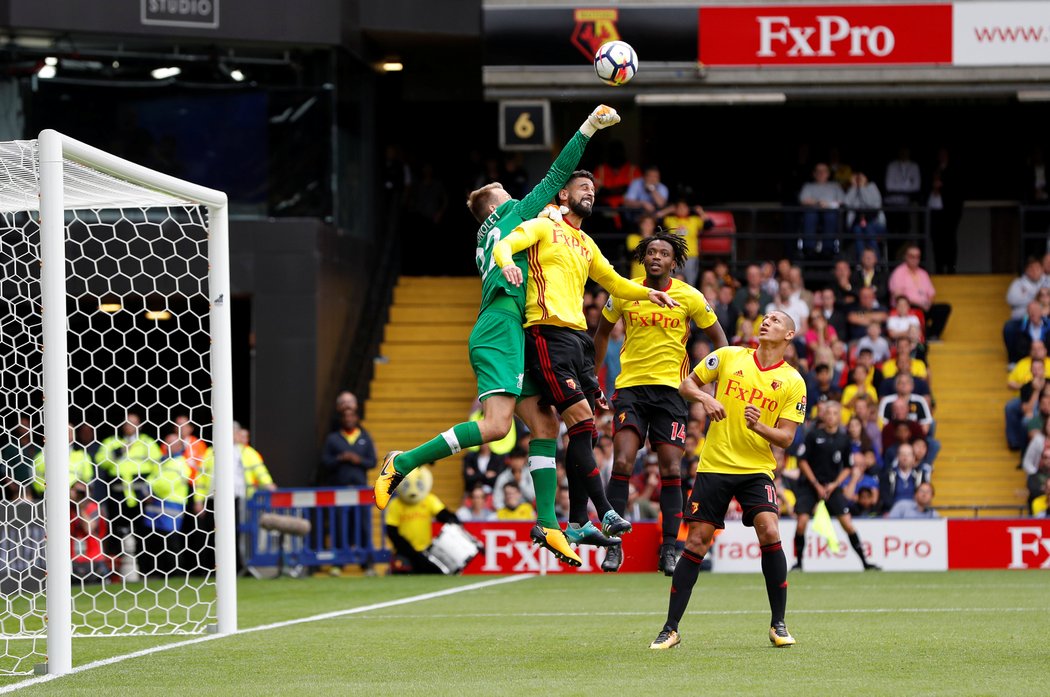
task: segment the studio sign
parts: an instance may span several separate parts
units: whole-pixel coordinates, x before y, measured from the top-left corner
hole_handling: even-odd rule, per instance
[[[142,4],[141,22],[145,25],[156,25],[207,28],[219,28],[219,0],[141,0]]]

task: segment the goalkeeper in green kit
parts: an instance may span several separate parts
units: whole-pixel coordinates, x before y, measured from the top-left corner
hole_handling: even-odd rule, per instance
[[[478,380],[478,397],[484,408],[480,421],[460,423],[430,440],[410,450],[388,452],[374,487],[377,508],[385,509],[394,491],[408,473],[422,464],[441,459],[466,448],[502,439],[509,432],[515,409],[532,431],[528,462],[536,494],[537,524],[530,533],[534,542],[549,549],[559,560],[577,567],[583,563],[569,545],[557,521],[554,504],[557,487],[555,456],[559,422],[553,407],[539,405],[539,391],[528,383],[524,368],[525,284],[514,286],[507,282],[492,257],[493,246],[522,222],[537,217],[553,199],[575,169],[590,138],[596,131],[620,122],[615,109],[602,105],[594,110],[559,155],[543,180],[523,200],[514,200],[499,183],[489,184],[469,194],[467,206],[481,225],[477,233],[476,261],[482,280],[482,304],[469,341],[470,362]],[[607,538],[590,522],[583,542],[603,545],[618,544],[618,538]],[[514,261],[527,279],[527,250],[514,255]]]

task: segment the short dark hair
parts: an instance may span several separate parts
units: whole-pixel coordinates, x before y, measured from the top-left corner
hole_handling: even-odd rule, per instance
[[[516,446],[507,454],[506,458],[527,458],[528,452],[523,448]]]

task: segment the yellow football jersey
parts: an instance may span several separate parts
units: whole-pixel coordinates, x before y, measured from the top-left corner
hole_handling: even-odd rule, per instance
[[[662,289],[680,304],[674,308],[661,308],[648,300],[624,300],[611,295],[602,315],[613,324],[622,318],[625,326],[625,340],[620,353],[621,370],[616,380],[617,388],[644,385],[664,385],[677,389],[689,373],[689,363],[685,349],[690,333],[690,318],[702,329],[716,323],[717,318],[703,294],[692,286],[676,279],[671,279],[668,287]],[[645,280],[645,276],[633,280],[642,285]]]
[[[527,249],[529,274],[527,286],[525,327],[541,324],[567,327],[583,331],[587,329],[581,301],[587,278],[591,278],[613,295],[635,300],[648,299],[648,289],[619,275],[589,236],[566,221],[559,223],[546,218],[539,218],[525,222],[495,245],[493,254],[499,269],[511,263],[513,254]]]
[[[418,551],[422,551],[429,547],[433,540],[432,529],[433,517],[446,508],[438,497],[432,493],[417,504],[409,504],[399,497],[395,498],[391,501],[386,513],[385,524],[395,526],[401,535]]]
[[[759,366],[755,349],[728,345],[713,351],[693,371],[704,384],[717,382],[717,398],[725,408],[727,417],[710,425],[698,468],[699,472],[730,474],[745,474],[764,473],[772,477],[776,464],[769,442],[748,428],[744,416],[745,407],[750,403],[761,410],[760,422],[774,428],[781,417],[800,424],[806,420],[806,384],[797,371],[784,361],[768,367]]]

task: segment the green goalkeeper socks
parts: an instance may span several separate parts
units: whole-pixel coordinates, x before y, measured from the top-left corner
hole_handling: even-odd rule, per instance
[[[543,528],[560,528],[555,511],[555,501],[557,489],[557,472],[555,459],[556,451],[556,441],[552,439],[532,439],[530,442],[528,463],[533,481],[536,498],[537,521]]]
[[[401,474],[406,475],[416,468],[421,465],[439,460],[459,452],[465,448],[477,446],[483,443],[478,422],[466,422],[458,424],[425,443],[401,454],[395,459],[394,466],[395,470]]]

